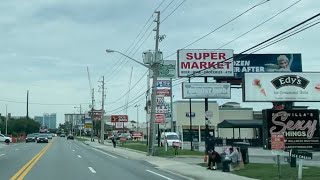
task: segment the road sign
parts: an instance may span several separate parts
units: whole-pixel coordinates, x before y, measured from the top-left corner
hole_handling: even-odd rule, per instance
[[[271,149],[274,150],[284,150],[285,148],[285,139],[283,134],[279,133],[272,133],[271,136]]]
[[[92,124],[86,124],[84,125],[85,129],[91,129],[92,128]]]
[[[164,104],[165,100],[164,102],[164,96],[158,96],[156,97],[157,105]]]
[[[111,115],[111,122],[128,122],[128,115]]]
[[[213,116],[213,112],[211,111],[206,111],[205,114],[206,118],[211,119]]]

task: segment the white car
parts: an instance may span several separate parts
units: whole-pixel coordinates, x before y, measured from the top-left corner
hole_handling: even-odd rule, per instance
[[[8,142],[6,143],[11,142],[12,142],[12,138],[6,136],[2,134],[0,134],[0,142]]]
[[[165,132],[161,133],[161,146],[164,146],[165,144],[165,140],[167,144],[169,146],[173,146],[174,141],[175,142],[181,144],[181,141],[177,133],[173,132]]]

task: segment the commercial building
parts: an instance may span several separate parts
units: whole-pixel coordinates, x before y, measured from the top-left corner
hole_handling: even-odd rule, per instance
[[[37,123],[38,122],[41,126],[45,126],[49,129],[53,129],[57,128],[56,115],[56,113],[44,113],[43,116],[35,116],[34,119]]]
[[[246,122],[250,121],[255,122],[254,115],[255,114],[252,108],[243,108],[237,103],[227,103],[221,106],[220,107],[216,101],[209,101],[209,110],[212,114],[212,118],[209,119],[209,133],[217,137],[222,138],[245,139],[251,139],[256,137],[258,132],[256,128],[218,128],[218,125],[223,122],[234,121],[242,122]],[[189,101],[175,101],[173,104],[173,117],[175,124],[176,132],[178,132],[184,141],[190,141],[190,137],[191,131],[193,139],[200,142],[205,140],[205,106],[204,101],[192,101],[191,106],[191,120],[192,126],[190,126],[190,110]],[[192,131],[189,130],[192,129]]]

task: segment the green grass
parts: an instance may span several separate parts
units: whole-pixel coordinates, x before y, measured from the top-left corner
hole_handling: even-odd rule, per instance
[[[88,139],[86,138],[75,137],[73,138],[79,141],[88,141]]]
[[[251,163],[249,164],[245,164],[245,168],[240,170],[231,172],[238,175],[256,179],[265,180],[279,180],[278,172],[278,168],[277,165],[273,164],[265,164]],[[298,164],[296,168],[289,167],[291,166],[286,164],[285,165],[281,165],[281,180],[295,180],[297,179],[298,171]],[[304,167],[302,175],[302,179],[305,180],[313,180],[320,179],[320,167]],[[200,165],[206,167],[207,167],[207,163],[202,163],[198,165]]]
[[[123,144],[119,143],[119,146],[122,147],[136,150],[140,151],[147,152],[147,146],[148,145],[137,142],[139,143],[127,143],[129,142]],[[164,147],[155,147],[155,155],[157,156],[166,157],[171,156],[175,156],[175,149],[171,147],[168,147],[168,152],[167,150],[166,152]],[[177,152],[178,154],[176,155],[189,155],[198,156],[202,156],[205,154],[202,152],[194,151],[178,149]]]

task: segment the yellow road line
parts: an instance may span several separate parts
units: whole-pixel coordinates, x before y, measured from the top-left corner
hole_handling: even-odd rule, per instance
[[[51,142],[42,153],[29,165],[25,171],[21,174],[17,180],[23,180],[24,178],[30,171],[33,167],[45,153],[50,147],[51,146]]]
[[[30,166],[37,158],[40,159],[40,158],[49,147],[50,146],[52,142],[51,142],[47,145],[38,153],[28,162],[13,176],[9,179],[11,180],[15,180]]]

